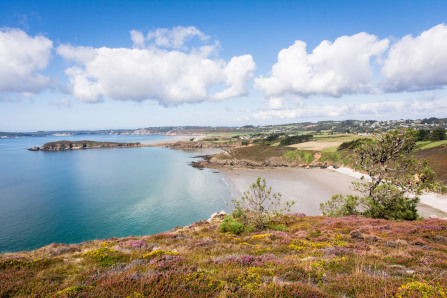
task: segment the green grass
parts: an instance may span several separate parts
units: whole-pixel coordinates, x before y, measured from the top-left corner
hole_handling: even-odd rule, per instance
[[[281,146],[270,146],[256,145],[254,146],[250,146],[231,149],[217,155],[216,158],[219,159],[227,159],[246,160],[250,160],[258,162],[262,162],[266,160],[271,157],[278,157],[282,156],[285,152],[290,151],[295,149]]]
[[[444,140],[440,141],[433,141],[435,142],[429,141],[421,141],[416,143],[417,149],[417,150],[421,150],[428,149],[436,147],[443,145],[447,145],[447,140]]]
[[[322,152],[336,152],[338,147],[339,146],[333,146],[335,147],[331,147],[323,149]]]
[[[359,136],[356,134],[338,134],[330,135],[332,134],[327,134],[325,135],[314,135],[315,142],[316,141],[335,142],[345,142],[355,140],[365,136]]]
[[[283,154],[282,158],[288,162],[292,162],[298,160],[304,163],[309,164],[314,160],[314,156],[315,152],[313,151],[295,150],[293,151],[289,151]]]

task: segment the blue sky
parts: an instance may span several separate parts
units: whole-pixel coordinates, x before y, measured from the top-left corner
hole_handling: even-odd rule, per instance
[[[0,8],[0,131],[33,131],[37,130],[131,128],[176,125],[223,125],[227,126],[275,124],[309,121],[346,119],[399,119],[432,117],[447,117],[447,46],[447,1],[139,1],[15,1],[1,0]]]

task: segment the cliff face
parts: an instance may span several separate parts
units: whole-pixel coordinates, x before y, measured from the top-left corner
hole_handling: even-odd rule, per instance
[[[51,142],[47,143],[40,147],[34,147],[27,150],[34,151],[60,151],[66,150],[89,149],[113,148],[121,148],[142,147],[141,143],[126,143],[104,142],[98,142],[92,141],[85,140],[81,141],[65,141]]]

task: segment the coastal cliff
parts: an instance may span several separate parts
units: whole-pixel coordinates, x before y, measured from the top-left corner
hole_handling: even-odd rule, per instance
[[[249,146],[245,147],[240,147],[230,148],[217,154],[202,156],[202,160],[192,162],[191,165],[198,168],[220,168],[224,167],[233,168],[265,168],[288,167],[317,167],[324,168],[330,166],[342,166],[341,162],[338,163],[327,156],[323,156],[321,152],[308,152],[295,150],[294,148],[284,147],[256,146]]]
[[[80,141],[68,141],[62,140],[64,141],[52,142],[47,143],[40,147],[34,147],[27,150],[34,151],[61,151],[68,150],[91,149],[95,149],[116,148],[125,148],[140,147],[144,146],[140,143],[128,143],[106,142],[99,142],[86,140]]]

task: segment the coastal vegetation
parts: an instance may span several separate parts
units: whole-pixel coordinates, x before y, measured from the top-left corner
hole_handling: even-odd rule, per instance
[[[268,227],[261,231],[243,231],[238,235],[218,230],[225,215],[215,215],[212,220],[199,222],[167,232],[150,236],[105,239],[90,241],[78,244],[52,244],[34,251],[2,254],[0,258],[0,297],[37,296],[73,297],[144,297],[165,296],[204,297],[438,297],[446,297],[447,281],[445,274],[447,267],[447,221],[439,219],[430,219],[411,221],[395,221],[362,218],[354,216],[337,218],[323,216],[309,217],[297,214],[289,214],[276,218],[277,224],[283,227],[280,232]]]
[[[415,148],[417,133],[413,130],[395,130],[390,132],[379,135],[375,140],[358,142],[354,141],[347,145],[346,148],[353,147],[356,161],[361,170],[367,173],[370,180],[359,182],[353,182],[354,189],[361,192],[363,196],[348,195],[344,197],[340,194],[334,195],[329,202],[321,204],[321,209],[325,215],[334,216],[361,215],[372,218],[395,219],[414,220],[418,218],[417,209],[418,197],[411,194],[418,193],[422,190],[430,190],[444,193],[447,189],[441,183],[434,181],[434,173],[425,163],[418,160],[413,156],[408,154]]]
[[[281,229],[281,225],[275,225],[275,220],[285,212],[289,212],[291,207],[296,202],[292,201],[281,202],[281,193],[272,193],[272,187],[267,187],[265,179],[258,177],[256,181],[250,187],[248,191],[244,192],[241,198],[233,200],[234,208],[232,214],[225,217],[223,222],[219,227],[220,231],[225,232],[230,232],[238,235],[244,231],[255,231],[262,230],[269,226],[274,229]]]

